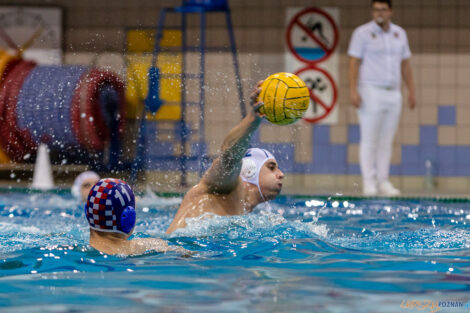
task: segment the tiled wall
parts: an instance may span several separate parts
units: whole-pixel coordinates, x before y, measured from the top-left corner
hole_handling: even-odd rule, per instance
[[[438,187],[445,192],[467,192],[470,187],[470,118],[470,0],[394,0],[394,21],[407,31],[413,56],[412,63],[417,91],[417,108],[411,112],[405,105],[395,142],[391,169],[392,179],[401,189],[417,191],[423,188],[424,162],[431,159]],[[346,50],[353,28],[370,20],[369,0],[230,0],[245,94],[247,94],[254,83],[270,74],[284,69],[284,50],[285,9],[289,7],[326,6],[340,8],[340,22],[339,121],[337,125],[312,125],[301,122],[292,126],[277,127],[264,122],[253,139],[254,144],[273,149],[282,167],[288,173],[287,190],[303,192],[315,192],[319,190],[360,191],[358,156],[359,131],[356,113],[349,103]],[[49,0],[47,4],[64,7],[65,29],[65,63],[91,63],[110,67],[125,77],[125,34],[128,27],[151,27],[156,25],[159,10],[163,6],[176,6],[180,1],[130,0],[92,0],[70,1]],[[206,54],[206,75],[207,81],[205,115],[205,147],[211,156],[216,154],[226,133],[241,117],[233,78],[230,55],[222,53]],[[151,126],[149,136],[156,141],[151,146],[150,157],[164,153],[176,154],[180,151],[175,130],[178,126],[171,123],[160,123]],[[227,44],[224,18],[219,14],[210,14],[207,23],[207,45]],[[159,172],[177,170],[177,163],[160,162],[150,159],[148,164],[154,171],[152,178],[166,180]],[[197,154],[197,111],[195,107],[188,115],[193,131],[191,149]],[[189,22],[191,39],[198,39],[197,18],[191,18]],[[41,1],[15,0],[13,4],[45,4]],[[190,97],[197,97],[197,85],[190,83]],[[190,55],[187,60],[196,65],[197,55]],[[178,26],[178,19],[169,20],[169,26]],[[13,3],[4,0],[0,3]]]

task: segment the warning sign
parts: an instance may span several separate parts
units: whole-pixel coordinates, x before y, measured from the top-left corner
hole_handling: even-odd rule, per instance
[[[287,28],[286,36],[286,40],[288,47],[292,54],[302,62],[307,63],[316,63],[321,62],[329,58],[337,46],[339,37],[339,33],[338,28],[332,17],[326,12],[318,8],[306,8],[295,15],[290,21]]]
[[[310,90],[311,102],[304,121],[312,123],[334,124],[338,123],[337,87],[339,67],[339,57],[337,50],[339,35],[338,27],[339,21],[339,8],[321,8],[311,7],[309,8],[288,8],[286,12],[286,38],[285,71],[294,73],[304,80]]]
[[[333,79],[329,73],[322,69],[314,66],[308,66],[295,73],[299,77],[304,80],[310,92],[310,104],[308,110],[304,116],[304,120],[311,123],[314,123],[323,119],[329,115],[334,108],[337,101],[337,93],[338,95],[337,87]]]

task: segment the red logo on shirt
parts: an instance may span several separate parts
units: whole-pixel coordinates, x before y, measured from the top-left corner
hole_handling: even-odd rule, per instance
[[[397,38],[399,37],[399,34],[396,32],[394,32],[394,37]]]

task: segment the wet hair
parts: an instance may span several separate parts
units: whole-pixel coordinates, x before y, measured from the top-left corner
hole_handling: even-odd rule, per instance
[[[392,0],[372,0],[371,2],[371,6],[375,3],[383,3],[387,4],[390,9],[392,8]]]

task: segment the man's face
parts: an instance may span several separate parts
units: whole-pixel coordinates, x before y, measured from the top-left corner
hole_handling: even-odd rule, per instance
[[[379,25],[382,26],[389,23],[390,20],[392,15],[392,11],[390,7],[389,7],[387,3],[378,2],[374,2],[372,5],[372,17],[375,22]]]
[[[85,180],[84,180],[80,186],[80,193],[82,201],[85,202],[87,201],[88,195],[90,190],[99,180],[100,179],[93,178],[89,178]]]
[[[282,186],[282,181],[284,177],[284,173],[280,170],[276,161],[272,159],[266,161],[262,167],[260,171],[259,178],[259,182],[261,191],[266,200],[271,200],[275,198],[281,192]]]

